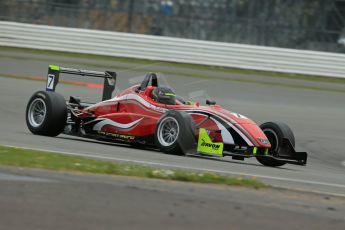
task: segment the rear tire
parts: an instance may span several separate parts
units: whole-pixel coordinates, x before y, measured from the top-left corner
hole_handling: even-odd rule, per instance
[[[272,147],[269,150],[269,155],[274,156],[279,156],[279,153],[283,151],[282,146],[282,145],[283,138],[288,138],[294,148],[295,144],[295,138],[293,133],[289,126],[282,122],[268,122],[261,125],[260,126],[260,127],[270,142]],[[257,160],[262,164],[266,166],[275,167],[277,167],[285,165],[286,163],[281,162],[275,159],[256,156]]]
[[[34,134],[48,136],[57,136],[63,131],[66,124],[67,116],[67,109],[65,100],[63,96],[59,94],[54,92],[42,91],[38,91],[31,97],[27,105],[26,110],[26,121],[28,129]]]
[[[188,113],[181,111],[175,111],[171,110],[161,117],[161,118],[157,124],[155,135],[155,142],[157,147],[163,152],[170,154],[180,155],[184,155],[192,151],[196,146],[196,139],[194,131],[195,127],[194,121]]]

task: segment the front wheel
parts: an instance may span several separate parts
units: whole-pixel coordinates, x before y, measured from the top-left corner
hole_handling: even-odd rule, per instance
[[[155,136],[155,142],[157,146],[162,151],[169,154],[184,155],[192,150],[195,146],[196,140],[194,132],[194,122],[190,115],[182,111],[173,111],[171,110],[161,117],[157,125]]]
[[[56,136],[60,134],[63,130],[66,124],[67,116],[67,109],[65,100],[63,96],[57,93],[53,92],[42,91],[38,91],[31,97],[27,105],[26,110],[26,121],[28,129],[34,134],[48,136]]]
[[[268,139],[271,144],[271,148],[269,150],[269,155],[276,157],[280,157],[279,156],[280,153],[284,152],[284,150],[282,146],[283,140],[283,138],[287,138],[291,143],[294,148],[295,144],[295,138],[293,133],[289,126],[282,122],[269,122],[262,124],[260,127]],[[259,156],[257,156],[257,160],[262,164],[266,166],[275,167],[277,167],[285,165],[286,163],[278,161],[276,159]]]

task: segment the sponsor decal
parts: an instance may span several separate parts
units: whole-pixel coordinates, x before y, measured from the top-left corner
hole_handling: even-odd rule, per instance
[[[109,137],[117,139],[128,140],[134,140],[135,138],[135,136],[122,134],[107,132],[102,131],[98,131],[98,134]]]
[[[206,129],[202,128],[200,128],[199,131],[199,136],[197,150],[199,153],[204,154],[216,156],[223,156],[223,150],[224,144],[220,142],[212,142],[212,141],[207,132]]]
[[[167,110],[167,109],[155,106],[151,104],[148,104],[147,107],[153,110],[161,113],[165,113]]]
[[[207,143],[203,138],[202,141],[201,146],[212,148],[214,150],[218,150],[220,148],[221,144],[213,143]]]

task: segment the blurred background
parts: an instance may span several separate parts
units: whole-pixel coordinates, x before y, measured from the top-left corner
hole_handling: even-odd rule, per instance
[[[105,0],[101,1],[91,0],[0,0],[0,20],[60,26],[135,33],[225,42],[290,48],[345,53],[345,0],[227,0]]]

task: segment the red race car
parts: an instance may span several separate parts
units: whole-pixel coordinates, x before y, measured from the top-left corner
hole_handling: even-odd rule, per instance
[[[205,107],[197,103],[185,101],[175,94],[174,90],[167,86],[160,85],[156,74],[152,73],[147,74],[141,84],[135,85],[112,97],[116,82],[116,73],[108,71],[102,72],[67,68],[49,65],[46,90],[34,93],[27,104],[26,113],[26,123],[31,132],[38,135],[55,136],[61,133],[95,139],[105,140],[115,142],[124,142],[138,146],[148,146],[157,148],[166,153],[183,155],[188,154],[219,157],[230,156],[234,159],[241,160],[251,157],[256,157],[258,161],[264,165],[275,167],[288,163],[300,165],[305,165],[307,161],[307,153],[294,151],[295,141],[293,133],[287,125],[281,122],[268,122],[258,126],[255,122],[240,114],[226,110],[213,101],[207,100]],[[102,101],[94,104],[82,102],[78,98],[72,97],[66,102],[64,97],[54,91],[61,73],[104,78],[103,96]]]

